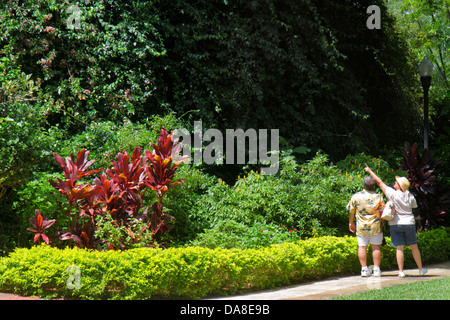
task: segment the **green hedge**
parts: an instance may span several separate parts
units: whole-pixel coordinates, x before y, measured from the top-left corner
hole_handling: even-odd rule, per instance
[[[360,267],[357,257],[357,245],[355,237],[331,237],[327,236],[285,243],[257,249],[210,249],[198,247],[159,249],[142,248],[123,251],[90,251],[79,249],[58,249],[43,245],[27,249],[17,249],[7,257],[0,259],[0,290],[26,295],[36,295],[47,298],[62,297],[76,299],[154,299],[201,298],[209,296],[234,294],[277,287],[314,279],[319,279],[338,274],[356,274]],[[424,263],[447,261],[450,256],[450,229],[440,229],[420,233],[419,243]],[[396,268],[395,248],[383,245],[383,269]],[[77,275],[68,273],[70,266],[76,266],[80,272],[78,284],[75,280]],[[406,250],[406,265],[414,265],[410,251]]]

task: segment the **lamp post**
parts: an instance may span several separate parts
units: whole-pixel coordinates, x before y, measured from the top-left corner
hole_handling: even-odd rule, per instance
[[[419,72],[424,93],[424,149],[428,149],[428,93],[431,82],[431,77],[433,68],[433,64],[429,60],[426,55],[419,65]]]

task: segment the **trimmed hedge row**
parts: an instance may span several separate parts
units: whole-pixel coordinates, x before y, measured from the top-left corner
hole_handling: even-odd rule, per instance
[[[7,257],[0,259],[0,290],[26,295],[36,295],[47,298],[98,299],[151,299],[202,298],[208,296],[234,294],[277,287],[309,280],[323,278],[338,274],[353,274],[359,272],[360,267],[357,256],[357,245],[355,237],[331,237],[327,236],[285,243],[257,249],[210,249],[198,247],[159,249],[142,248],[123,251],[91,251],[80,249],[59,249],[43,245],[27,249],[17,249]],[[418,239],[424,263],[447,261],[450,257],[450,228],[443,228],[420,233]],[[396,268],[395,248],[391,247],[387,245],[383,247],[382,269]],[[405,261],[407,266],[415,266],[410,251],[405,249]]]

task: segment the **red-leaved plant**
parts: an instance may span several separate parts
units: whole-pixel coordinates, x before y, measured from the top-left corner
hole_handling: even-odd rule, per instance
[[[45,230],[50,227],[54,224],[56,220],[55,219],[49,220],[48,221],[47,217],[44,218],[41,214],[41,213],[37,208],[35,211],[35,217],[30,218],[30,223],[31,223],[33,227],[32,228],[28,228],[26,229],[35,233],[35,234],[33,242],[35,243],[37,242],[42,238],[46,244],[49,244],[49,240],[48,236],[44,233]]]
[[[49,183],[67,198],[69,205],[69,209],[65,213],[68,217],[68,232],[61,235],[60,240],[67,240],[71,239],[75,241],[77,246],[87,248],[94,248],[95,242],[93,238],[92,226],[95,225],[96,207],[94,204],[94,198],[102,189],[97,186],[93,186],[89,183],[80,183],[80,179],[101,171],[104,169],[88,170],[95,160],[88,161],[89,152],[83,149],[78,152],[76,160],[72,154],[64,160],[60,155],[53,153],[56,161],[62,169],[64,173],[64,181],[58,178],[57,181],[49,179]]]
[[[153,148],[153,152],[145,150],[146,157],[150,161],[150,165],[146,166],[146,178],[144,182],[145,185],[157,193],[158,199],[152,206],[152,215],[150,219],[150,226],[152,231],[155,235],[162,234],[171,229],[171,225],[165,223],[174,219],[174,218],[163,212],[163,198],[167,191],[179,184],[183,182],[183,180],[172,182],[178,167],[187,159],[188,155],[174,159],[180,151],[180,145],[177,140],[179,139],[173,140],[173,134],[168,135],[168,133],[163,128],[160,133],[158,145],[152,144]]]
[[[410,183],[410,190],[417,200],[418,206],[418,213],[426,228],[434,227],[444,225],[448,225],[449,221],[450,199],[450,186],[438,178],[438,172],[437,168],[441,161],[440,160],[434,161],[432,152],[426,148],[421,156],[417,144],[410,145],[409,143],[405,143],[404,152],[401,169],[405,170],[408,174],[408,179]]]
[[[79,150],[76,160],[73,155],[64,159],[54,152],[55,160],[63,170],[65,180],[57,179],[57,181],[49,180],[50,184],[66,197],[70,207],[66,213],[69,218],[68,231],[60,236],[61,240],[73,239],[78,247],[95,249],[104,239],[95,239],[95,232],[97,228],[97,218],[110,215],[113,225],[119,228],[124,227],[132,241],[139,242],[142,234],[147,230],[152,231],[152,242],[160,237],[172,227],[166,223],[175,219],[163,211],[163,198],[167,191],[183,181],[173,182],[176,170],[188,156],[173,159],[181,151],[177,140],[173,140],[173,134],[168,134],[166,130],[162,127],[157,145],[153,144],[153,152],[146,150],[144,157],[140,147],[136,147],[131,157],[125,152],[117,154],[116,161],[112,161],[112,168],[108,169],[99,178],[95,178],[92,184],[88,182],[81,182],[80,179],[102,171],[103,169],[88,170],[95,160],[88,161],[89,151]],[[143,195],[148,187],[157,193],[158,200],[152,205],[151,215],[148,207],[143,209]],[[132,226],[138,222],[140,223],[138,231]],[[105,243],[109,249],[113,249],[112,244]],[[118,249],[125,248],[125,244],[121,243]],[[44,240],[49,238],[41,235]]]

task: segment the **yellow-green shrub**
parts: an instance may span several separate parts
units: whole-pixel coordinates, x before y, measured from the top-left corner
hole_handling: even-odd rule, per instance
[[[90,251],[82,249],[58,249],[43,245],[27,249],[17,249],[8,256],[0,259],[0,290],[49,298],[62,297],[78,299],[105,299],[200,298],[217,295],[235,294],[257,290],[272,288],[313,279],[318,279],[339,274],[352,274],[358,271],[360,267],[357,255],[357,243],[355,237],[333,237],[329,236],[291,242],[255,249],[210,249],[199,247],[160,249],[141,248],[124,251]],[[450,253],[450,229],[444,228],[420,233],[419,242],[424,263],[448,260]],[[383,269],[396,268],[395,247],[383,246]],[[72,289],[68,285],[72,275],[67,272],[70,265],[79,268],[79,286]],[[411,264],[412,258],[407,255],[406,262]]]
[[[0,289],[28,295],[37,295],[50,298],[59,297],[86,299],[139,299],[162,298],[199,298],[212,295],[222,295],[280,286],[308,279],[318,278],[338,272],[350,272],[354,265],[346,268],[341,263],[348,260],[349,254],[357,262],[354,238],[348,237],[340,238],[327,237],[286,243],[258,249],[211,249],[196,247],[161,249],[142,248],[123,251],[112,251],[102,252],[77,249],[59,249],[46,246],[40,246],[29,249],[17,249],[8,257],[0,259]],[[80,269],[80,288],[68,289],[67,282],[70,276],[66,269],[73,265]],[[321,267],[326,265],[326,271]]]

